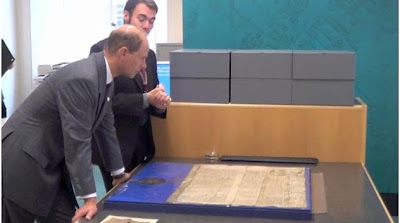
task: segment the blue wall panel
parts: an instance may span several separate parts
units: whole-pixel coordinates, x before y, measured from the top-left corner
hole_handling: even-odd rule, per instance
[[[183,24],[184,48],[227,49],[282,49],[305,50],[347,50],[356,52],[356,69],[355,94],[366,102],[368,106],[367,153],[366,165],[380,192],[391,193],[398,193],[398,1],[392,0],[183,0]]]

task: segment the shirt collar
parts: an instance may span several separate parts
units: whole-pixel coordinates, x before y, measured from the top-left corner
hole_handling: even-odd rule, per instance
[[[107,60],[106,57],[104,57],[106,66],[106,84],[108,84],[112,82],[113,80],[112,74]]]

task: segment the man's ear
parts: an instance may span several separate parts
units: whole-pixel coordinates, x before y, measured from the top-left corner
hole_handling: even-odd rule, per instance
[[[124,11],[124,17],[123,15],[124,24],[129,24],[130,23],[129,19],[130,21],[130,15],[129,11],[125,10]]]
[[[127,47],[123,46],[119,48],[121,49],[118,50],[118,52],[120,55],[121,56],[125,57],[127,55],[128,51]]]
[[[117,55],[119,59],[119,61],[123,62],[125,59],[127,55],[128,51],[129,50],[125,47],[120,47],[117,52]]]

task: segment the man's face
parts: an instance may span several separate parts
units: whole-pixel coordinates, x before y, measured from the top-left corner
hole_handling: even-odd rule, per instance
[[[145,70],[146,68],[146,60],[148,53],[149,49],[148,45],[147,40],[144,40],[140,47],[138,51],[131,53],[127,52],[126,55],[124,62],[124,70],[122,75],[130,78],[134,78],[136,74],[138,74],[141,70]]]
[[[141,3],[137,5],[132,13],[131,17],[128,11],[124,11],[124,23],[127,24],[133,25],[139,27],[141,27],[146,33],[148,35],[152,29],[154,24],[156,13],[156,12],[143,3]]]

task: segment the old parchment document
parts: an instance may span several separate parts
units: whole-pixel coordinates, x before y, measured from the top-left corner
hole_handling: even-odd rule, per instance
[[[100,223],[155,223],[159,220],[155,219],[151,219],[135,218],[134,218],[118,216],[114,216],[110,215]]]
[[[307,208],[305,176],[305,168],[287,167],[249,166],[241,165],[197,164],[193,166],[191,171],[176,191],[169,197],[168,202],[173,203],[202,204],[208,204],[234,206],[276,207],[291,208]]]

